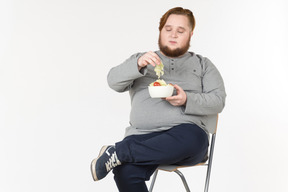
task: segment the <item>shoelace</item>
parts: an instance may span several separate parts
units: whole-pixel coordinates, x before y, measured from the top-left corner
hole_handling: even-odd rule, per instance
[[[115,167],[119,165],[121,165],[121,163],[118,159],[117,154],[116,156],[116,152],[112,153],[110,158],[108,159],[106,163],[105,162],[107,172],[108,172]]]

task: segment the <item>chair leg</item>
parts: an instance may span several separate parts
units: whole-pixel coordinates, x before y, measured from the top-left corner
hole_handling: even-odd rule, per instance
[[[156,171],[154,173],[153,178],[150,185],[149,192],[152,192],[156,179],[158,173],[158,169],[156,169]]]
[[[213,134],[212,136],[211,145],[209,157],[207,171],[206,176],[205,187],[204,192],[208,192],[210,178],[212,163],[214,149],[214,145],[216,136],[216,134]]]
[[[183,174],[178,170],[173,171],[178,174],[182,180],[182,181],[187,192],[190,192],[190,190],[187,183],[185,178]]]

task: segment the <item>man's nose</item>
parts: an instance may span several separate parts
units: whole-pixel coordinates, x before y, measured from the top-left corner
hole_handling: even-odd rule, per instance
[[[173,30],[171,34],[171,36],[175,38],[176,36],[177,38],[177,31],[175,30]]]

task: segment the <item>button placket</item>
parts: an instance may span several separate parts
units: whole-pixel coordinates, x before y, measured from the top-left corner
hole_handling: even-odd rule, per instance
[[[174,73],[175,71],[175,60],[173,59],[170,60],[171,66],[171,73]]]

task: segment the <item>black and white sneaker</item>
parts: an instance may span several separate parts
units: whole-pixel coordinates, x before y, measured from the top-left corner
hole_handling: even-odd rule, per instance
[[[121,165],[121,163],[118,159],[115,146],[109,145],[111,146],[103,146],[100,151],[99,156],[91,162],[91,170],[94,181],[97,181],[102,179],[115,167],[119,165]]]

